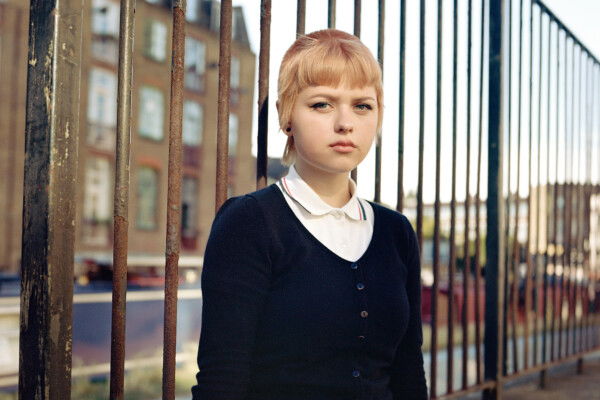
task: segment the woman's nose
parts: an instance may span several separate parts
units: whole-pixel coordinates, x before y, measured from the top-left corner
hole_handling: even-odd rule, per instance
[[[337,115],[335,123],[335,131],[339,133],[350,133],[353,129],[353,125],[351,117],[347,111],[340,110]]]

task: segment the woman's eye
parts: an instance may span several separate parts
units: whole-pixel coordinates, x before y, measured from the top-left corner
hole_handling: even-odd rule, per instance
[[[316,109],[326,109],[329,105],[328,103],[324,102],[318,102],[311,105],[311,108]]]
[[[367,110],[371,110],[374,108],[369,104],[359,104],[355,106],[358,108],[358,109],[363,111]]]

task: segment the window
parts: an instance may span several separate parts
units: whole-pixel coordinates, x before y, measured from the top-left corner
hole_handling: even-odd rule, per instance
[[[228,149],[229,153],[229,156],[235,156],[237,152],[238,134],[238,117],[234,114],[229,114],[229,145]]]
[[[199,6],[199,1],[201,0],[187,0],[186,7],[186,20],[191,22],[195,22],[198,20]]]
[[[230,71],[230,105],[235,106],[239,103],[240,97],[240,92],[239,88],[240,84],[240,62],[239,58],[232,56],[231,60]]]
[[[109,71],[97,68],[92,68],[90,73],[89,82],[87,117],[88,121],[87,144],[106,150],[113,151],[115,144],[116,109],[117,95],[117,78],[115,74]]]
[[[203,120],[203,109],[201,105],[193,101],[185,101],[183,108],[183,145],[196,146],[200,145],[202,140]]]
[[[234,56],[231,57],[230,76],[230,87],[235,89],[239,88],[240,84],[240,62],[239,58],[238,58]]]
[[[198,233],[197,227],[198,223],[198,209],[197,205],[198,201],[198,180],[191,177],[184,177],[182,184],[182,220],[181,224],[182,234],[182,244],[184,248],[192,249],[196,247],[196,240]]]
[[[145,39],[144,46],[144,54],[148,57],[156,61],[166,61],[167,33],[167,29],[166,25],[160,22],[151,20],[146,23],[144,38]]]
[[[158,197],[158,175],[157,171],[149,167],[140,167],[138,171],[137,192],[137,207],[136,224],[139,229],[148,230],[155,229],[157,225]]]
[[[143,86],[140,90],[139,129],[140,136],[156,140],[160,140],[163,138],[164,112],[164,97],[161,91],[155,87]]]
[[[115,74],[109,71],[97,68],[92,68],[90,75],[90,83],[88,99],[88,109],[87,113],[89,122],[106,126],[110,126],[114,127],[116,124],[117,78]]]
[[[184,80],[186,88],[191,90],[202,91],[204,87],[205,59],[206,55],[206,45],[202,42],[196,39],[190,37],[186,37],[185,42],[185,61],[184,59],[185,76]]]
[[[108,0],[93,0],[91,12],[92,16],[92,31],[94,34],[105,35],[116,37],[119,35],[120,9],[119,4]]]
[[[85,175],[84,202],[83,203],[83,241],[90,245],[105,246],[109,245],[109,241],[111,226],[113,200],[112,202],[111,170],[109,160],[97,157],[90,157],[86,160]]]

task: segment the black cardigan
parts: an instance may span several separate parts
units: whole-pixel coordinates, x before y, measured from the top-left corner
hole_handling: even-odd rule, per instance
[[[198,356],[197,385],[192,388],[193,400],[345,400],[353,399],[390,400],[427,399],[427,392],[423,367],[420,307],[420,270],[418,244],[412,227],[404,215],[374,203],[374,228],[372,240],[364,255],[355,263],[344,260],[323,245],[299,221],[276,186],[272,185],[257,192],[229,199],[217,213],[206,248],[201,282],[203,295],[202,325]]]

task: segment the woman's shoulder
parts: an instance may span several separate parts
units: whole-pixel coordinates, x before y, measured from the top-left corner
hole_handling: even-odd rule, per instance
[[[382,220],[378,222],[388,225],[395,229],[399,229],[409,233],[414,231],[413,227],[409,220],[405,215],[390,207],[386,205],[369,201],[368,202],[372,207],[376,218],[378,217]]]

